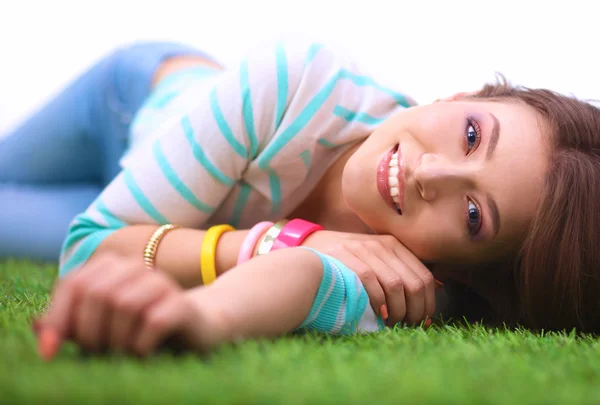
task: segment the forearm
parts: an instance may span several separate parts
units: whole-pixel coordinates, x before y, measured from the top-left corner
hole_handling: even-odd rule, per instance
[[[232,272],[225,274],[208,287],[201,287],[188,292],[200,308],[206,309],[207,317],[210,321],[211,332],[208,336],[207,347],[242,339],[278,336],[297,329],[309,315],[323,276],[322,265],[317,255],[305,249],[285,249],[255,258],[239,266]]]
[[[383,322],[374,312],[368,302],[366,291],[354,273],[342,263],[331,257],[307,249],[298,248],[279,250],[257,258],[237,267],[235,271],[227,273],[210,286],[188,291],[189,296],[209,319],[206,346],[213,346],[241,339],[277,336],[300,329],[317,331],[337,335],[376,331],[384,328]]]
[[[156,269],[172,275],[183,287],[190,287],[197,286],[202,284],[200,264],[200,253],[205,231],[186,228],[180,228],[168,232],[161,241],[155,257]],[[89,260],[91,262],[105,255],[115,255],[124,260],[143,262],[143,252],[145,247],[152,235],[157,229],[157,225],[133,225],[115,231],[102,242]],[[221,275],[236,265],[238,254],[243,241],[248,232],[246,229],[238,231],[227,232],[222,235],[217,246],[215,260],[217,275]]]

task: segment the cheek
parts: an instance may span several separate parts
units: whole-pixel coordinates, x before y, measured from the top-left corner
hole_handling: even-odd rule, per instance
[[[457,250],[455,225],[444,223],[440,221],[438,217],[431,217],[427,218],[422,216],[417,220],[405,226],[397,228],[395,235],[408,249],[420,259],[424,261],[439,262],[444,262],[449,260],[451,256],[455,255]]]
[[[457,133],[460,133],[460,128],[457,128],[457,123],[461,120],[449,120],[445,114],[438,114],[428,113],[413,117],[409,123],[407,123],[406,128],[413,138],[427,150],[431,151],[441,150],[446,151],[450,145],[455,145],[450,141],[455,139]]]

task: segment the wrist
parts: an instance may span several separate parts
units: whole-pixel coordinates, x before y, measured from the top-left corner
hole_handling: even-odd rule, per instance
[[[217,246],[215,254],[215,265],[217,276],[219,276],[229,270],[236,266],[239,253],[244,240],[249,232],[249,230],[236,230],[238,231],[225,232],[221,237]]]
[[[214,302],[214,299],[206,295],[207,290],[195,288],[184,292],[185,297],[194,309],[195,315],[194,324],[203,330],[195,337],[199,340],[194,342],[194,346],[199,347],[204,351],[214,348],[227,341],[227,337],[233,326],[223,314],[219,304]]]
[[[318,231],[323,230],[322,226],[299,218],[295,218],[287,222],[283,227],[274,242],[271,250],[277,250],[290,247],[297,247],[302,245],[306,238]]]
[[[323,227],[317,224],[297,218],[290,220],[281,220],[272,225],[261,237],[259,237],[256,243],[254,256],[265,255],[273,251],[294,247],[302,246],[305,240],[313,234],[323,229]]]
[[[311,248],[318,250],[322,249],[329,246],[331,244],[332,236],[337,237],[339,233],[335,232],[326,230],[321,230],[312,233],[307,237],[302,242],[301,246]]]

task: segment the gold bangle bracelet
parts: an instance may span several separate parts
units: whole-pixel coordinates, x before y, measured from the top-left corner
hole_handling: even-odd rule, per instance
[[[269,253],[274,243],[285,224],[290,221],[284,219],[276,222],[265,234],[257,244],[255,256],[263,255]]]
[[[167,224],[159,227],[153,234],[146,245],[144,251],[144,263],[147,268],[151,270],[155,269],[155,259],[158,246],[165,235],[172,230],[180,228],[180,225]]]

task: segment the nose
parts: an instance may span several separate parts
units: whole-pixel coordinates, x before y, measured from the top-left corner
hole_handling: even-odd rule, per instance
[[[459,192],[466,187],[473,185],[475,178],[475,171],[472,166],[463,162],[453,162],[442,155],[433,153],[426,153],[421,156],[413,173],[417,188],[422,198],[427,201],[432,201],[446,194]]]

